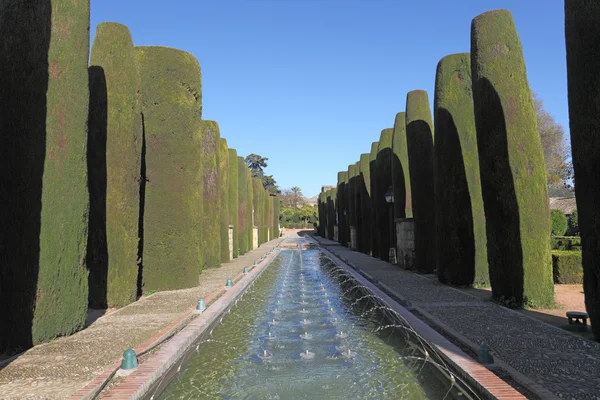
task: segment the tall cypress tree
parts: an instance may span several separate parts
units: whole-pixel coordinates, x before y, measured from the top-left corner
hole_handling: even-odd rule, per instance
[[[371,151],[369,157],[369,173],[370,177],[369,181],[370,191],[370,204],[371,208],[370,219],[370,244],[371,256],[379,258],[380,252],[380,248],[377,236],[376,204],[375,200],[377,177],[376,159],[380,142],[373,142],[371,146]]]
[[[246,171],[247,167],[243,157],[239,156],[237,157],[238,167],[238,242],[240,255],[245,254],[248,250],[248,244],[247,225],[248,217],[247,213],[248,207],[248,187]]]
[[[377,169],[376,178],[377,176],[376,191],[374,196],[377,232],[377,238],[380,248],[380,252],[379,257],[383,260],[389,260],[389,250],[393,245],[394,230],[393,223],[393,205],[388,203],[385,196],[388,190],[392,188],[392,143],[393,129],[389,128],[382,130],[380,138],[378,150],[375,163]]]
[[[246,219],[247,217],[246,226],[246,230],[248,245],[248,251],[253,250],[253,236],[254,218],[253,191],[253,182],[250,170],[244,162],[245,167],[244,168],[246,174],[247,194],[247,202]]]
[[[406,110],[406,126],[409,163],[409,167],[413,205],[415,244],[415,263],[417,270],[428,273],[433,272],[435,265],[435,229],[433,163],[433,125],[427,92],[422,90],[416,90],[407,93]]]
[[[434,171],[435,188],[437,260],[438,277],[441,282],[459,285],[485,284],[489,282],[484,212],[479,169],[479,159],[477,151],[477,141],[473,111],[470,56],[468,52],[444,57],[437,66],[434,103],[435,126]]]
[[[398,112],[396,116],[394,125],[392,151],[393,149],[392,162],[392,180],[394,195],[394,218],[412,218],[412,208],[411,191],[408,158],[408,152],[406,132],[406,117],[405,112]]]
[[[358,250],[366,254],[369,254],[371,246],[371,218],[370,177],[370,154],[368,153],[361,154],[359,163],[358,184],[355,196],[360,205],[360,215],[358,219]]]
[[[138,254],[140,203],[140,184],[142,141],[141,82],[131,35],[127,26],[115,23],[100,23],[97,28],[90,59],[89,75],[90,79],[90,103],[88,127],[88,165],[90,200],[88,251],[86,259],[89,271],[89,302],[94,308],[119,307],[136,301],[138,273]]]
[[[229,199],[228,195],[229,187],[229,156],[227,142],[225,138],[220,138],[218,148],[217,161],[219,196],[220,201],[218,205],[218,209],[220,225],[220,246],[221,262],[230,262],[229,245]]]
[[[600,148],[600,52],[600,48],[596,45],[600,40],[600,3],[586,0],[566,0],[565,5],[565,26],[570,126],[572,154],[575,177],[575,187],[583,253],[582,258],[584,274],[584,288],[586,308],[591,320],[592,327],[596,340],[600,341],[600,261],[600,211],[597,206],[600,202],[600,186],[597,179],[600,174],[600,155],[596,149]]]
[[[234,149],[228,149],[229,154],[229,175],[228,173],[229,181],[229,222],[233,227],[233,258],[237,258],[239,255],[239,237],[238,239],[239,229],[238,213],[239,207],[239,199],[238,195],[239,191],[238,160],[237,151]]]
[[[220,266],[221,252],[221,222],[220,206],[223,201],[220,196],[221,192],[219,184],[218,154],[220,138],[219,127],[215,121],[202,120],[200,128],[202,133],[201,141],[202,155],[203,191],[202,244],[201,249],[203,256],[203,262],[202,268],[212,268]]]
[[[486,224],[489,270],[493,297],[498,298],[512,299],[519,304],[546,306],[553,303],[553,282],[549,239],[550,235],[549,210],[545,166],[534,105],[527,78],[521,43],[511,13],[506,10],[496,10],[479,15],[471,23],[471,62],[475,119]]]

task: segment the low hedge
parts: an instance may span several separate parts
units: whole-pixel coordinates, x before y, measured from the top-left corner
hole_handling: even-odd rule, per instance
[[[582,255],[581,251],[568,251],[556,250],[552,252],[552,261],[554,282],[558,284],[579,284],[583,283],[583,278]]]
[[[551,242],[552,250],[576,250],[581,251],[581,238],[577,236],[557,236],[551,238]]]

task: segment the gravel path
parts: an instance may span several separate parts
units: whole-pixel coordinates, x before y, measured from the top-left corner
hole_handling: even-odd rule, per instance
[[[423,310],[476,344],[487,343],[497,357],[519,372],[559,397],[566,399],[581,399],[600,400],[600,343],[591,341],[488,301],[484,301],[473,296],[442,284],[437,281],[403,270],[398,267],[363,254],[352,251],[334,242],[315,237],[320,242],[330,251],[360,268],[401,295],[409,296],[412,304]]]
[[[172,323],[195,306],[199,298],[206,296],[224,285],[228,278],[232,278],[276,245],[281,240],[273,240],[218,268],[204,271],[201,276],[202,283],[198,287],[182,290],[159,292],[106,315],[100,318],[87,328],[71,336],[57,339],[49,343],[36,346],[14,360],[0,370],[0,399],[62,399],[68,397],[122,358],[123,351],[128,348],[135,348],[150,339],[159,331]]]

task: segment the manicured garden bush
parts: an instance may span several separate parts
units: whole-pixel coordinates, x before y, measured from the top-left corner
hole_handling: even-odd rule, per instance
[[[230,225],[233,225],[233,258],[237,258],[239,255],[239,240],[238,236],[240,231],[239,228],[239,180],[238,167],[239,165],[237,153],[236,149],[228,149],[229,163],[229,173],[228,177],[229,183],[229,221]]]
[[[247,217],[246,226],[246,230],[248,245],[248,251],[253,250],[253,231],[255,219],[254,213],[253,198],[253,185],[252,178],[250,170],[244,162],[245,167],[247,188],[247,203],[246,219]]]
[[[376,177],[377,177],[376,190],[374,197],[377,233],[377,238],[380,248],[379,258],[388,262],[389,259],[389,248],[394,247],[395,227],[393,227],[393,204],[387,203],[385,196],[388,190],[392,189],[392,149],[393,129],[390,128],[382,130],[380,137],[378,151],[375,162],[377,170]]]
[[[346,201],[347,197],[347,188],[346,183],[348,180],[348,171],[342,171],[338,172],[337,191],[337,199],[336,201],[338,205],[337,209],[338,217],[338,240],[342,245],[346,245],[348,238],[346,233],[347,229],[346,225],[347,207]]]
[[[278,238],[280,234],[279,227],[280,205],[281,205],[280,198],[278,197],[272,197],[273,207],[272,229],[273,235],[274,238]]]
[[[370,193],[369,197],[370,203],[370,208],[369,223],[370,227],[369,232],[369,247],[372,257],[379,257],[379,243],[377,239],[377,233],[376,205],[375,198],[377,178],[376,160],[379,144],[379,142],[372,142],[369,158],[369,174],[370,176],[369,181]]]
[[[571,214],[568,219],[566,236],[567,235],[572,236],[578,236],[580,233],[578,219],[578,211],[575,209]]]
[[[357,206],[360,210],[357,220],[358,224],[357,232],[358,250],[369,255],[371,243],[371,203],[370,192],[371,188],[370,181],[370,153],[363,153],[360,157],[356,192],[355,196],[356,200],[359,204]]]
[[[351,240],[351,232],[353,228],[356,229],[357,227],[357,207],[356,203],[357,183],[357,178],[358,172],[355,164],[350,164],[347,169],[348,183],[347,189],[348,203],[348,230],[349,235],[348,242],[352,241]]]
[[[579,284],[583,283],[582,251],[568,251],[554,250],[552,253],[553,277],[555,284]]]
[[[468,53],[448,55],[440,60],[437,68],[434,103],[435,131],[434,166],[436,231],[437,251],[437,274],[441,282],[456,285],[489,284],[485,220],[482,196],[476,133],[473,110],[470,57]]]
[[[248,207],[248,187],[246,170],[247,168],[243,157],[239,156],[237,157],[238,167],[238,237],[239,255],[245,254],[248,250],[248,241],[247,228],[248,217],[247,213]]]
[[[36,2],[3,1],[0,16],[1,70],[0,123],[1,181],[0,254],[0,351],[23,349],[59,336],[71,334],[84,326],[88,303],[88,273],[85,263],[88,223],[89,195],[87,187],[86,148],[89,92],[88,85],[90,1],[45,0]]]
[[[412,218],[412,208],[411,193],[410,178],[408,160],[408,153],[406,131],[406,117],[405,112],[398,112],[396,116],[393,131],[393,139],[392,148],[393,152],[392,159],[392,180],[394,195],[394,218]]]
[[[90,194],[90,204],[88,250],[86,260],[89,272],[89,304],[95,308],[120,307],[135,301],[137,296],[140,188],[142,133],[141,100],[140,96],[141,82],[131,35],[127,26],[115,23],[100,23],[97,28],[91,54],[89,71],[90,101],[88,128],[88,183]]]
[[[334,236],[334,227],[336,223],[335,219],[336,217],[336,206],[335,202],[337,189],[331,189],[327,191],[327,213],[328,239],[333,240]]]
[[[263,230],[261,221],[264,205],[262,199],[262,193],[264,190],[261,180],[258,178],[252,178],[253,190],[253,198],[254,220],[254,224],[258,229],[258,239],[259,247],[262,243],[262,239],[261,235]]]
[[[203,188],[202,242],[201,249],[203,257],[203,264],[200,269],[219,267],[221,262],[221,216],[219,208],[221,204],[218,169],[218,148],[220,140],[219,125],[214,121],[204,120],[200,122],[202,158]]]
[[[219,196],[220,201],[218,205],[218,209],[220,224],[220,246],[221,262],[230,262],[229,245],[229,206],[230,204],[228,195],[229,187],[229,153],[226,139],[220,137],[218,149],[217,161]]]
[[[521,304],[541,307],[553,304],[553,288],[549,239],[550,235],[549,209],[545,166],[534,105],[527,78],[521,43],[511,13],[506,10],[496,10],[479,15],[473,20],[471,30],[471,55],[474,108],[487,234],[489,270],[493,296]]]
[[[269,241],[273,239],[272,224],[271,220],[272,218],[272,209],[273,205],[270,194],[266,191],[264,199],[264,209],[265,207],[264,215],[265,237],[265,241]]]
[[[600,173],[600,138],[599,134],[600,120],[600,48],[597,44],[600,40],[600,2],[588,0],[567,0],[565,4],[565,27],[569,112],[571,143],[577,203],[577,211],[582,213],[582,218],[578,220],[580,232],[582,238],[585,304],[596,340],[600,341],[600,207],[600,184],[598,180]]]
[[[553,236],[551,239],[551,246],[552,250],[576,250],[581,251],[581,237],[557,236]]]
[[[562,236],[566,233],[567,227],[567,219],[565,215],[561,210],[555,209],[550,209],[551,232],[553,236]]]
[[[136,47],[136,58],[139,65],[142,82],[142,93],[146,150],[145,157],[147,182],[145,188],[143,278],[143,292],[178,289],[197,286],[200,266],[204,264],[201,250],[203,193],[201,110],[201,84],[200,65],[192,55],[184,51],[163,47]]]
[[[433,167],[433,125],[427,92],[422,90],[416,90],[408,93],[406,103],[406,128],[413,207],[415,247],[415,266],[417,270],[428,273],[433,272],[435,265],[435,225]]]
[[[319,236],[326,238],[326,230],[325,230],[327,222],[326,205],[326,192],[321,192],[318,197],[319,222],[318,229]]]

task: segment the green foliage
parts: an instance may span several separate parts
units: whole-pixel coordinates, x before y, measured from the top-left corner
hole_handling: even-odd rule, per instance
[[[145,188],[143,278],[143,291],[180,289],[197,286],[199,269],[203,262],[201,248],[203,195],[202,152],[202,131],[200,126],[201,104],[201,82],[200,65],[192,55],[183,51],[164,47],[136,47],[136,58],[139,65],[142,82],[142,91],[146,153],[145,157],[147,182]]]
[[[135,59],[134,46],[127,26],[115,23],[100,23],[97,28],[90,59],[90,104],[88,128],[88,164],[90,199],[90,222],[88,244],[87,264],[89,272],[89,304],[95,307],[121,307],[136,300],[138,271],[138,242],[142,137],[141,99],[139,95],[141,88],[140,76]]]
[[[247,168],[243,157],[237,156],[238,166],[238,238],[239,254],[242,255],[248,251],[248,237],[247,232],[248,226],[248,217],[247,213],[248,207],[248,186],[246,170]]]
[[[555,284],[579,284],[583,283],[583,278],[582,255],[581,251],[562,251],[556,250],[552,252],[553,279]]]
[[[264,198],[264,215],[265,237],[265,241],[269,241],[273,238],[272,225],[273,209],[272,211],[273,206],[273,202],[272,202],[270,194],[266,191]]]
[[[252,178],[253,192],[253,198],[254,220],[254,225],[258,227],[258,241],[259,245],[262,244],[262,236],[261,236],[263,228],[262,227],[262,216],[264,205],[262,199],[262,193],[264,190],[262,183],[259,178]]]
[[[338,242],[344,245],[349,241],[349,236],[347,233],[347,219],[348,207],[346,202],[347,198],[347,193],[348,171],[343,171],[338,173],[337,190],[337,199],[336,201],[338,205],[337,209],[338,227]]]
[[[221,198],[221,188],[219,184],[218,153],[220,142],[219,125],[214,121],[203,120],[200,123],[202,158],[202,164],[201,168],[203,175],[203,204],[202,235],[201,250],[203,254],[203,264],[201,268],[210,268],[219,267],[221,262],[221,232],[222,216],[220,212]]]
[[[239,240],[238,236],[240,231],[239,228],[239,184],[238,165],[239,167],[237,152],[235,149],[228,149],[229,154],[229,221],[230,225],[233,225],[233,258],[237,258],[239,255]]]
[[[370,187],[370,154],[364,153],[360,156],[358,176],[355,193],[355,197],[358,204],[356,206],[360,210],[357,221],[358,222],[357,233],[357,246],[359,251],[367,254],[370,252],[371,244],[371,224],[371,208]]]
[[[253,194],[253,179],[249,168],[245,167],[244,169],[246,173],[247,194],[246,211],[246,229],[248,245],[248,250],[253,250],[253,239],[254,217]]]
[[[333,241],[334,235],[334,227],[336,224],[336,206],[335,202],[337,193],[337,189],[331,189],[326,192],[327,194],[327,225],[328,231],[327,238]]]
[[[272,226],[273,238],[278,238],[280,234],[279,227],[280,207],[281,203],[279,198],[277,197],[272,197],[273,209]]]
[[[393,129],[389,128],[382,130],[380,137],[378,151],[375,162],[377,171],[376,176],[376,190],[373,196],[375,207],[377,238],[380,248],[380,252],[379,257],[383,260],[389,260],[389,248],[393,246],[395,229],[393,225],[393,205],[387,203],[385,196],[388,190],[392,189],[392,177],[391,173],[392,165],[392,151]]]
[[[319,221],[318,232],[319,236],[325,238],[326,236],[327,214],[326,199],[326,192],[321,192],[318,197],[318,205]]]
[[[348,180],[347,192],[348,200],[348,223],[349,225],[348,232],[351,232],[351,229],[357,227],[357,209],[356,200],[357,178],[358,172],[355,163],[348,166],[347,174]],[[333,230],[331,234],[333,236]]]
[[[376,205],[374,200],[376,191],[376,183],[377,181],[376,176],[377,170],[375,165],[379,144],[379,142],[372,142],[371,149],[369,156],[369,176],[368,183],[365,175],[365,184],[368,190],[369,194],[370,213],[369,216],[369,247],[372,257],[379,257],[379,243],[377,239],[377,235],[376,214],[375,209]]]
[[[1,6],[0,27],[2,46],[0,71],[2,87],[0,119],[1,135],[0,151],[2,163],[0,199],[2,203],[0,289],[0,350],[22,349],[62,335],[68,335],[84,327],[88,302],[88,274],[85,263],[88,226],[89,196],[87,188],[86,148],[89,93],[88,84],[88,66],[90,11],[90,0],[79,1],[51,0],[43,2],[4,1]]]
[[[578,218],[578,212],[576,208],[571,214],[569,217],[567,225],[568,226],[566,234],[570,236],[574,236],[579,235],[580,232]]]
[[[551,232],[553,236],[562,236],[566,233],[567,229],[567,219],[565,215],[561,210],[557,209],[551,209],[550,212]]]
[[[551,239],[551,246],[552,250],[576,250],[581,251],[581,237],[557,236],[553,236]]]
[[[221,262],[230,262],[229,245],[229,208],[230,204],[228,195],[229,185],[229,153],[226,139],[220,138],[218,147],[217,162],[219,195],[218,196],[219,200],[218,209],[220,225],[220,246]]]
[[[598,180],[600,173],[600,159],[597,152],[600,147],[600,137],[597,130],[600,125],[600,48],[597,44],[600,40],[600,2],[588,0],[565,0],[565,28],[570,132],[577,204],[577,209],[583,216],[578,223],[582,239],[585,301],[587,311],[590,317],[593,332],[596,340],[600,341],[600,206],[600,187]]]
[[[427,92],[422,90],[416,90],[408,93],[406,103],[406,127],[410,177],[412,193],[415,243],[415,263],[416,269],[422,272],[432,272],[435,264],[435,213],[433,170],[433,125]]]
[[[412,205],[407,142],[406,129],[406,117],[405,112],[398,112],[396,116],[393,131],[393,139],[392,148],[393,152],[392,159],[392,180],[394,195],[394,218],[412,218]]]
[[[437,67],[434,102],[435,126],[434,168],[436,226],[437,254],[437,273],[440,282],[458,285],[485,285],[489,284],[485,222],[479,170],[479,160],[477,150],[477,141],[473,111],[470,56],[467,52],[443,57]]]
[[[521,43],[511,13],[505,10],[496,10],[479,15],[473,20],[471,30],[471,55],[474,108],[487,234],[489,270],[493,296],[499,298],[514,299],[517,304],[534,304],[541,307],[553,304],[553,288],[549,239],[550,231],[546,173],[534,105],[527,78]]]
[[[318,221],[317,214],[318,216],[318,205],[312,206],[308,204],[304,204],[301,208],[295,207],[280,207],[281,220],[283,224],[288,224],[294,222],[306,222],[310,226],[314,222]]]

